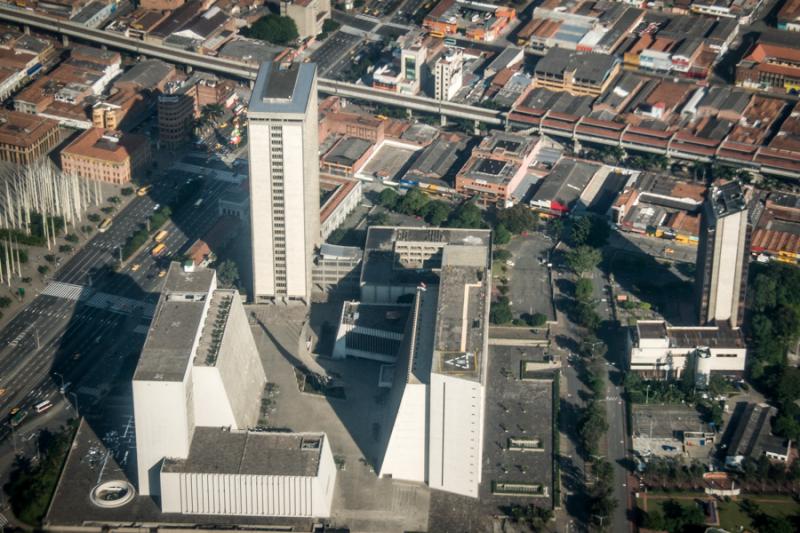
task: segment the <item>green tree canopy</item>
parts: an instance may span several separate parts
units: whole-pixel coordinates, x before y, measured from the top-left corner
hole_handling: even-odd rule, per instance
[[[434,200],[429,202],[425,208],[425,218],[432,226],[441,226],[449,217],[451,210],[450,206],[447,203],[440,200]]]
[[[456,209],[448,223],[448,226],[458,228],[481,228],[483,225],[481,210],[471,201],[465,202]]]
[[[245,36],[270,42],[274,44],[285,45],[297,39],[299,35],[295,22],[289,17],[272,14],[268,14],[255,22],[248,28],[242,32]]]
[[[531,231],[537,228],[537,217],[529,207],[521,203],[518,203],[510,208],[502,209],[497,212],[497,220],[499,224],[503,224],[512,234],[519,234],[525,231]]]
[[[566,260],[568,265],[576,274],[581,275],[594,269],[599,263],[602,257],[600,251],[587,245],[581,245],[571,250],[567,253]]]
[[[592,299],[593,291],[593,285],[590,279],[586,278],[579,278],[575,284],[575,298],[582,302],[587,302]]]
[[[493,229],[493,239],[494,243],[500,245],[506,244],[511,241],[512,234],[506,227],[504,224],[500,223]]]
[[[399,194],[394,189],[387,187],[382,190],[379,194],[378,199],[380,205],[389,209],[393,209],[397,203],[399,198]]]

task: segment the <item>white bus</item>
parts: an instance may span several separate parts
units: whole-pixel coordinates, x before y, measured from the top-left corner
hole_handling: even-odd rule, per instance
[[[45,412],[53,406],[52,402],[48,400],[46,400],[36,404],[34,408],[37,414]]]

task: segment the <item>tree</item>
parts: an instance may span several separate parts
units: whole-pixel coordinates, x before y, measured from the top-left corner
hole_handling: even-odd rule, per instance
[[[513,314],[506,298],[492,304],[490,314],[490,321],[494,324],[507,324],[513,320]]]
[[[8,297],[3,296],[5,297],[0,297],[0,308],[6,308],[10,306],[12,302],[12,300]]]
[[[662,506],[666,523],[666,529],[671,533],[679,533],[691,526],[703,526],[705,522],[705,517],[703,511],[693,502],[685,506],[675,500],[667,500]]]
[[[572,249],[567,254],[566,261],[571,270],[579,275],[592,270],[598,265],[602,257],[600,251],[587,245],[583,245]]]
[[[39,265],[37,268],[38,273],[42,275],[46,275],[49,271],[49,267],[46,265]]]
[[[530,208],[520,202],[509,208],[499,210],[497,214],[498,223],[503,224],[507,230],[514,234],[519,234],[525,231],[531,231],[535,229],[537,225],[537,220],[536,216]]]
[[[133,188],[129,187],[125,187],[121,189],[120,194],[123,196],[129,196],[133,194]]]
[[[328,34],[336,31],[340,28],[340,24],[334,20],[329,18],[324,21],[322,28],[322,34]]]
[[[242,32],[245,36],[270,42],[274,44],[285,45],[297,39],[299,35],[295,22],[289,17],[281,16],[273,14],[269,14],[257,21]]]
[[[506,227],[504,224],[500,223],[494,228],[493,235],[493,241],[495,244],[502,245],[506,244],[511,241],[512,234]]]
[[[388,209],[394,209],[397,204],[399,198],[399,194],[394,189],[387,187],[382,190],[379,194],[378,199],[380,205]]]
[[[504,249],[496,249],[493,253],[493,259],[499,261],[504,262],[509,260],[513,257],[511,251]]]
[[[440,226],[448,219],[451,210],[448,204],[440,200],[435,200],[429,202],[425,208],[425,218],[432,226]]]
[[[225,260],[218,265],[217,272],[219,283],[222,287],[229,288],[233,288],[238,287],[239,281],[239,273],[238,268],[234,262],[230,260]]]
[[[416,187],[407,191],[400,199],[397,203],[396,210],[402,213],[410,215],[420,215],[425,213],[425,209],[430,200],[429,196]]]
[[[547,322],[548,318],[545,314],[536,312],[532,315],[530,315],[528,320],[528,324],[533,327],[540,327],[544,326]]]
[[[457,208],[448,222],[448,227],[463,228],[478,228],[482,227],[482,214],[479,208],[471,201],[467,201]]]
[[[579,278],[575,284],[575,297],[578,301],[583,302],[587,302],[591,300],[593,295],[593,285],[590,279],[586,278]]]

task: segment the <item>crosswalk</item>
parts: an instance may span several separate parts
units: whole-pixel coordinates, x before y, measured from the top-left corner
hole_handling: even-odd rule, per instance
[[[91,297],[94,292],[91,288],[85,286],[61,282],[52,282],[41,292],[44,295],[76,301],[84,301]]]

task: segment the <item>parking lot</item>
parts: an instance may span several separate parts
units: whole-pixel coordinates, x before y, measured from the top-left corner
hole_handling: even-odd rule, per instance
[[[552,302],[552,288],[549,275],[548,262],[548,252],[553,244],[548,238],[540,234],[516,237],[506,247],[512,254],[513,267],[508,269],[508,276],[510,289],[508,293],[512,309],[516,319],[522,315],[530,315],[541,313],[547,316],[549,321],[556,320]]]

